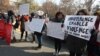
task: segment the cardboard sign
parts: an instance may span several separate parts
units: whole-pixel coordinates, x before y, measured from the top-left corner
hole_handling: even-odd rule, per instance
[[[77,37],[88,41],[89,40],[90,40],[91,33],[90,33],[93,28],[97,17],[95,16],[77,16],[73,15],[75,16],[71,15],[73,16],[66,16],[66,18],[64,24],[65,28],[69,35],[72,35]]]
[[[64,32],[62,30],[61,25],[62,23],[50,22],[48,22],[47,25],[47,35],[58,39],[64,40]]]
[[[29,4],[23,4],[19,6],[19,11],[20,15],[29,15]]]
[[[30,22],[28,26],[31,32],[35,32],[33,31],[40,32],[41,33],[43,26],[45,22],[45,20],[44,19],[40,19],[36,18],[38,19],[34,18],[33,18],[31,22]]]

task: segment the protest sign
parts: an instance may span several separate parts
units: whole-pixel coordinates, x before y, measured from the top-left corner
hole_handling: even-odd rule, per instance
[[[19,11],[20,15],[29,15],[29,4],[23,4],[19,6]]]
[[[64,32],[62,30],[61,25],[62,23],[50,22],[48,22],[47,25],[47,35],[58,39],[64,40]]]
[[[64,24],[65,28],[69,35],[72,35],[77,37],[88,41],[89,40],[90,40],[91,33],[90,33],[94,26],[96,20],[96,16],[75,16],[71,15],[73,16],[66,16],[66,18]]]
[[[34,31],[39,32],[41,32],[44,24],[45,23],[45,19],[43,19],[33,18],[31,22],[29,23],[28,28],[29,26],[29,31],[34,32]]]

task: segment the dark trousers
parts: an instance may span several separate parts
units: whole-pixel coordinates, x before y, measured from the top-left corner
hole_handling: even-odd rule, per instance
[[[88,52],[88,56],[100,56],[100,47],[95,45],[91,45],[93,44],[89,45],[88,46],[87,50]]]
[[[70,51],[70,56],[82,56],[82,53],[77,53]]]
[[[41,47],[42,45],[41,41],[42,39],[41,38],[42,34],[37,32],[33,33],[37,36],[38,43],[38,47]]]
[[[32,42],[36,41],[35,40],[35,36],[33,32],[32,34],[31,34],[33,38],[32,37]]]
[[[22,40],[24,32],[25,32],[25,41],[27,38],[28,33],[26,32],[24,31],[26,30],[22,30],[21,33],[21,40]]]
[[[61,48],[61,44],[63,42],[59,39],[56,39],[54,40],[55,42],[55,51],[58,52],[59,52]]]

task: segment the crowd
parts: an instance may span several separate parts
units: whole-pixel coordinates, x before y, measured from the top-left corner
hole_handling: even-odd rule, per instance
[[[60,50],[63,42],[65,41],[67,46],[66,48],[69,50],[70,56],[82,56],[84,52],[87,52],[87,56],[100,56],[100,42],[99,42],[96,40],[100,38],[100,35],[98,38],[98,34],[100,31],[99,27],[100,27],[99,25],[100,21],[100,10],[97,10],[91,14],[85,9],[80,9],[82,10],[77,11],[76,15],[82,15],[86,16],[88,15],[97,16],[97,17],[94,27],[91,31],[91,36],[90,41],[87,41],[76,37],[71,35],[67,35],[66,37],[68,37],[63,40],[57,39],[58,38],[54,38],[53,37],[55,46],[55,51],[54,55],[57,56],[58,56]],[[12,22],[12,24],[14,20],[12,19],[15,17],[16,22],[13,26],[14,31],[15,30],[20,26],[20,30],[21,34],[19,42],[20,41],[22,41],[24,32],[25,34],[25,41],[27,41],[28,34],[27,25],[26,27],[27,22],[31,22],[33,18],[44,19],[54,22],[62,23],[61,28],[65,27],[64,26],[65,15],[61,12],[60,11],[56,13],[54,18],[49,20],[46,14],[42,15],[38,15],[37,17],[37,14],[33,13],[32,13],[29,15],[21,15],[23,16],[18,15],[16,16],[12,11],[8,11],[8,16],[6,16],[2,13],[0,13],[0,20],[1,18],[5,19],[6,23]],[[41,35],[45,35],[47,31],[46,30],[47,28],[46,23],[47,23],[46,21],[44,25],[41,33],[37,32],[32,33],[33,38],[32,41],[32,42],[36,40],[35,39],[34,36],[36,35],[38,41],[38,45],[37,47],[39,50],[42,46],[42,42],[41,40],[43,36]],[[16,41],[16,37],[14,36],[12,41]],[[49,37],[51,37],[50,35]]]

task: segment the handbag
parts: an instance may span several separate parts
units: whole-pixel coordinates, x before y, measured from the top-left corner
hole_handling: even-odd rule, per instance
[[[16,19],[16,22],[14,26],[15,29],[19,27],[19,23]]]

